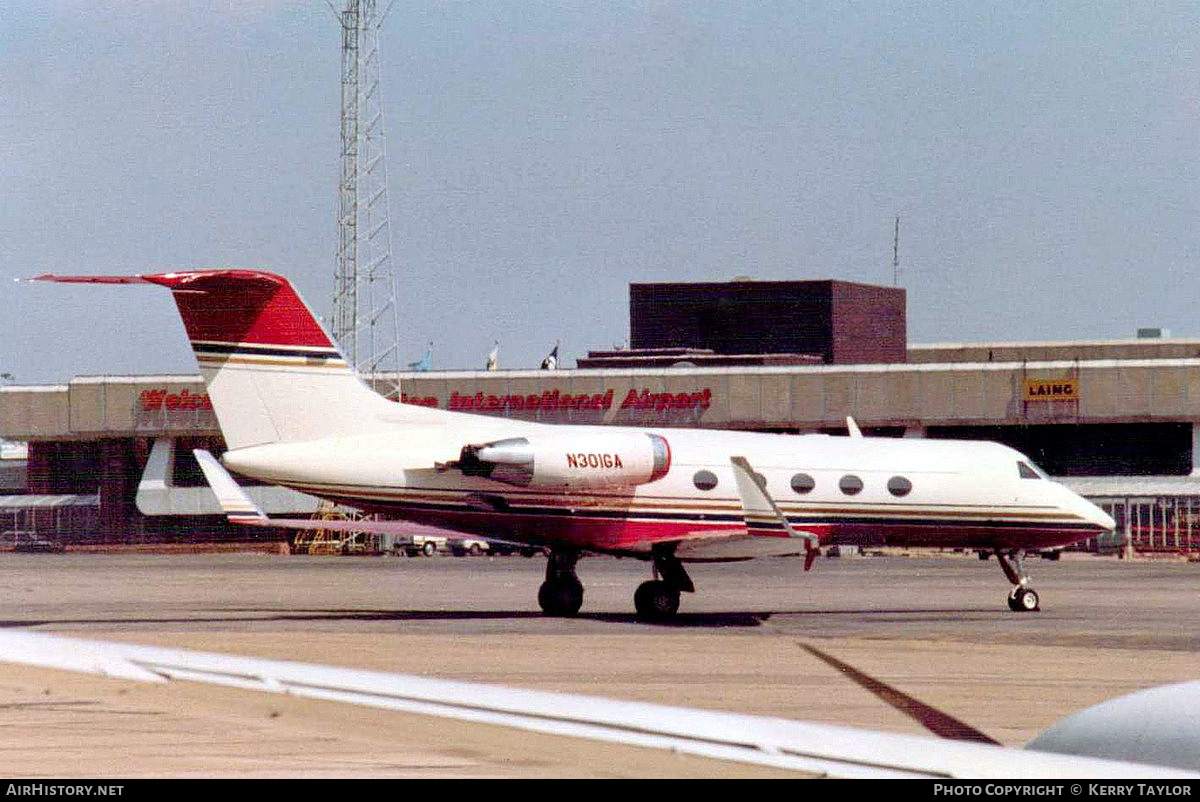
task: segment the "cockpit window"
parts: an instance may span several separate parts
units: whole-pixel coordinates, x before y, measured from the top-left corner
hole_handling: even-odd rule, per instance
[[[1019,461],[1017,462],[1020,477],[1027,479],[1041,479],[1042,475],[1027,463],[1023,461]]]

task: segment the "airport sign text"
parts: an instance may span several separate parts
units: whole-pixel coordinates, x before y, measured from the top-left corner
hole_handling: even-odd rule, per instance
[[[158,411],[164,409],[168,411],[201,410],[212,411],[212,405],[209,395],[193,393],[186,389],[176,393],[163,389],[143,390],[139,396],[142,411]]]
[[[1079,379],[1025,379],[1024,384],[1024,400],[1053,402],[1074,401],[1079,400]]]
[[[566,393],[556,388],[539,393],[523,394],[486,394],[480,391],[469,395],[452,390],[446,409],[453,411],[493,413],[513,412],[610,411],[615,405],[615,390],[609,389],[595,393]],[[712,394],[710,387],[698,391],[677,393],[653,392],[648,388],[629,389],[617,407],[621,411],[655,412],[664,413],[670,411],[705,411],[711,406]],[[412,396],[403,393],[400,402],[430,407],[441,407],[439,399],[434,396]]]

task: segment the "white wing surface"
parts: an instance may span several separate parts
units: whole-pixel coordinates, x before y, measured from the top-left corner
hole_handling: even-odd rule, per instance
[[[586,738],[847,778],[921,777],[928,778],[1068,778],[1197,777],[1178,770],[1106,760],[1043,753],[918,736],[887,733],[779,719],[420,677],[318,665],[77,639],[26,631],[0,630],[0,661],[153,682],[187,680],[511,727],[566,737]]]

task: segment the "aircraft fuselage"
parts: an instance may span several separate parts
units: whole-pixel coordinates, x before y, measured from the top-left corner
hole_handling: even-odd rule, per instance
[[[705,541],[746,531],[729,455],[743,455],[766,480],[766,488],[794,528],[815,534],[823,544],[895,545],[1034,550],[1065,545],[1112,528],[1111,520],[1093,505],[1033,469],[1020,453],[995,443],[914,439],[801,436],[686,429],[637,430],[614,427],[555,426],[459,414],[461,424],[441,431],[400,427],[375,434],[310,442],[259,446],[228,452],[222,461],[237,472],[393,517],[496,538],[617,553],[647,553],[655,543],[695,540],[684,558],[738,558],[799,551],[796,542],[747,543],[743,554],[724,545],[705,550]],[[523,487],[445,467],[457,461],[463,443],[542,435],[554,438],[537,459],[561,462],[562,486]],[[650,432],[669,443],[670,468],[657,480],[631,486],[587,487],[588,473],[622,464],[621,435]],[[579,451],[571,444],[576,437],[615,444],[604,450]]]

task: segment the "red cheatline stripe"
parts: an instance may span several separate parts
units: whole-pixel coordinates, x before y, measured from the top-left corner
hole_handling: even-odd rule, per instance
[[[948,509],[878,510],[867,505],[852,516],[863,520],[849,521],[843,519],[853,514],[848,510],[828,510],[824,508],[783,508],[785,515],[794,517],[799,515],[820,516],[817,520],[788,521],[794,527],[804,527],[838,522],[886,525],[902,525],[909,522],[923,525],[989,527],[1008,522],[1012,528],[1021,523],[1030,527],[1055,527],[1062,523],[1083,522],[1079,517],[1069,513],[985,511]],[[703,517],[724,510],[741,510],[740,506],[700,507],[654,503],[608,506],[580,507],[577,500],[560,496],[529,496],[505,489],[520,505],[520,514],[533,514],[540,510],[552,513],[570,509],[588,515],[604,515],[616,518],[632,518],[676,512],[679,517],[692,515],[697,523],[720,522],[729,523],[733,518],[724,521]],[[420,490],[411,491],[381,486],[333,485],[289,482],[288,486],[316,495],[334,495],[367,503],[382,502],[400,505],[429,502],[447,505],[469,506],[469,497],[473,491],[437,491],[438,495]],[[754,516],[757,521],[774,520],[763,516]],[[737,520],[744,521],[744,515],[738,515]]]

